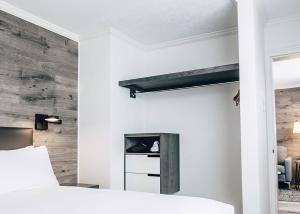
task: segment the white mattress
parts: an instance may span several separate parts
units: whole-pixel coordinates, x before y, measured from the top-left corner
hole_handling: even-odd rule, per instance
[[[207,199],[192,197],[165,195],[161,195],[146,193],[130,192],[81,188],[75,187],[61,187],[54,189],[36,189],[13,192],[4,194],[0,194],[0,213],[7,214],[234,214],[234,208],[230,205]]]

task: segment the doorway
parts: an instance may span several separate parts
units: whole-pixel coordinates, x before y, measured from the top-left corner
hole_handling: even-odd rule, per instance
[[[284,214],[289,213],[300,213],[300,53],[294,53],[293,54],[289,54],[272,57],[270,69],[272,71],[269,77],[271,76],[269,83],[267,87],[269,95],[269,103],[268,110],[273,109],[268,112],[268,122],[269,126],[268,131],[269,146],[271,146],[272,152],[270,160],[271,165],[270,170],[270,178],[271,198],[277,205],[274,213]]]

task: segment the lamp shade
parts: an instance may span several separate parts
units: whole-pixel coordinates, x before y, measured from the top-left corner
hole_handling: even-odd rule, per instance
[[[59,117],[57,116],[50,115],[52,116],[48,116],[45,120],[51,123],[55,123],[59,121]]]
[[[62,120],[58,117],[60,116],[56,116],[52,115],[50,116],[48,116],[45,120],[49,123],[62,124]]]
[[[294,122],[293,133],[300,133],[300,122],[299,121],[295,121],[297,122]]]

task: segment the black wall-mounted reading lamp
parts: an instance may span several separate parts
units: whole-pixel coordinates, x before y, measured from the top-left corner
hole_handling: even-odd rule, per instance
[[[62,120],[61,119],[60,120],[58,116],[41,114],[35,114],[35,129],[38,130],[48,130],[48,123],[58,124],[62,124]]]

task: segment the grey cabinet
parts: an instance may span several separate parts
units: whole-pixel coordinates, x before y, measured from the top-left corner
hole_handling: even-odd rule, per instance
[[[124,189],[134,191],[148,192],[166,194],[172,194],[180,190],[180,170],[179,163],[180,159],[179,144],[179,134],[163,133],[145,133],[143,134],[125,134],[124,169]],[[151,152],[150,149],[155,141],[159,141],[159,152]]]

